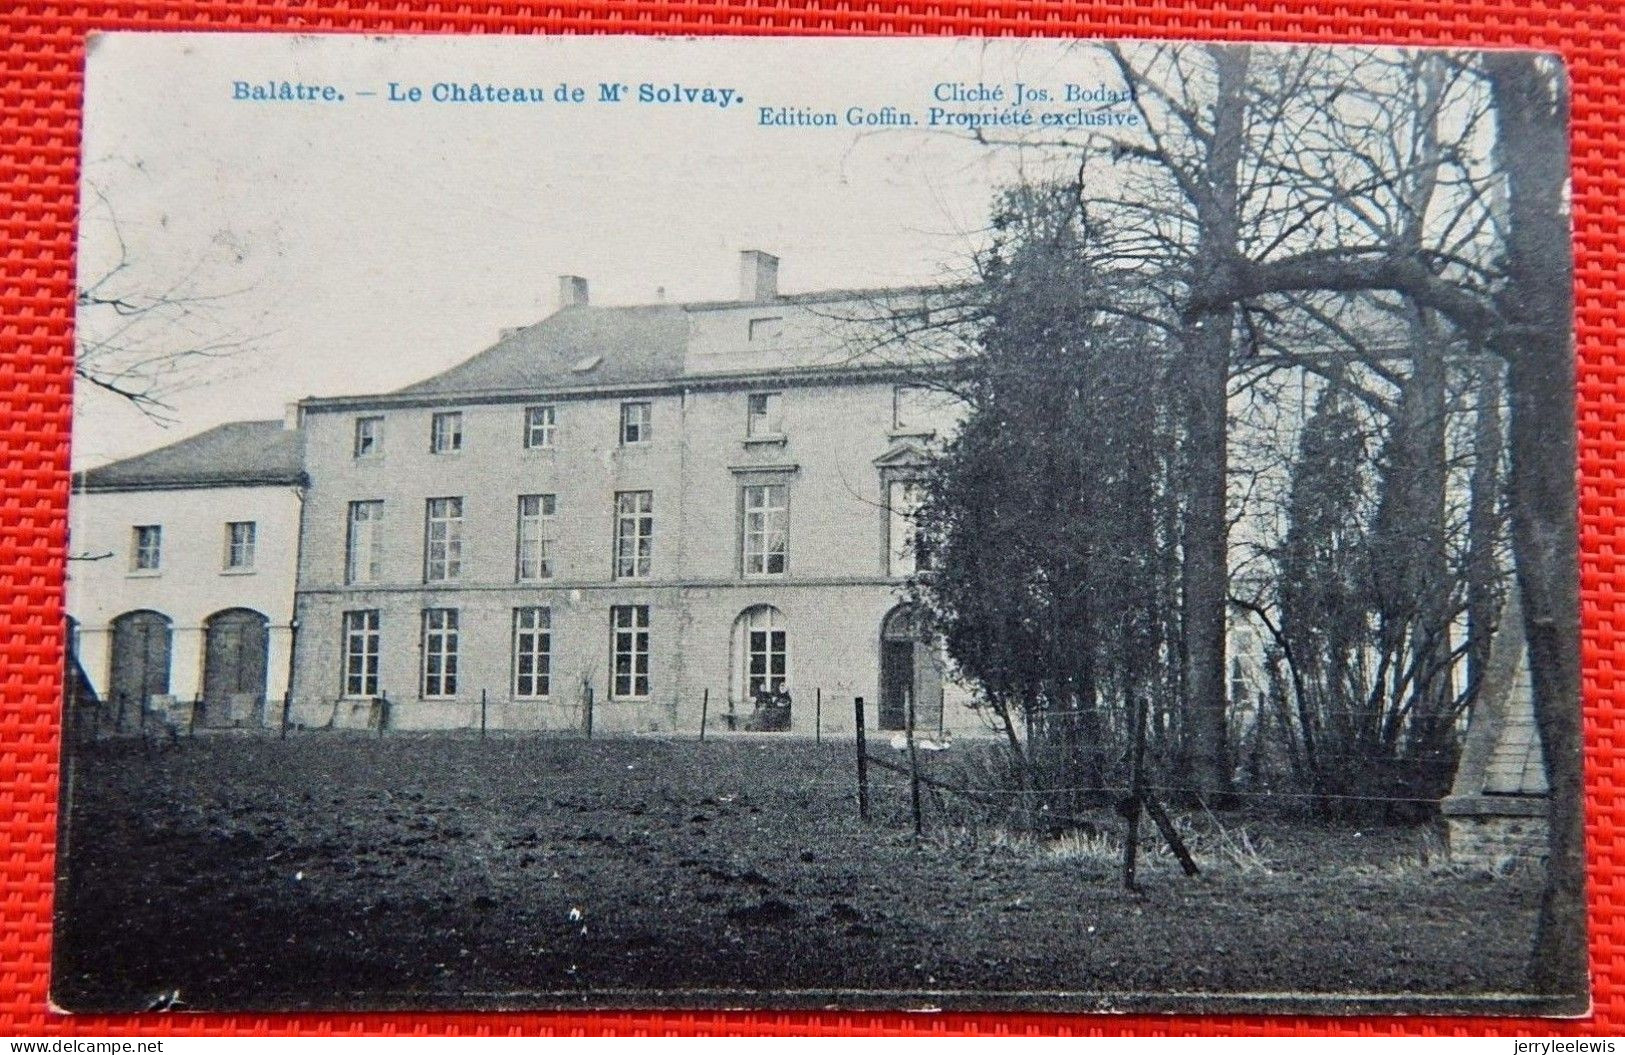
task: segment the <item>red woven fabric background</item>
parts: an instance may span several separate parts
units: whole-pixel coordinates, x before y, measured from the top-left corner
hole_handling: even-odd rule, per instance
[[[1617,799],[1625,774],[1625,683],[1616,679],[1625,660],[1625,517],[1625,431],[1617,421],[1625,392],[1625,360],[1618,348],[1625,255],[1625,89],[1625,19],[1614,0],[1016,0],[506,0],[491,3],[340,0],[265,2],[128,0],[101,5],[25,0],[0,13],[0,165],[6,190],[0,224],[0,1034],[563,1033],[794,1033],[809,1034],[1094,1033],[1429,1034],[1625,1032],[1625,813]],[[56,1016],[47,1011],[58,766],[62,607],[70,419],[74,249],[84,36],[94,29],[365,32],[380,33],[608,33],[1097,35],[1537,47],[1562,51],[1572,72],[1578,331],[1591,945],[1595,1014],[1577,1022],[1388,1018],[1350,1019],[739,1013]]]

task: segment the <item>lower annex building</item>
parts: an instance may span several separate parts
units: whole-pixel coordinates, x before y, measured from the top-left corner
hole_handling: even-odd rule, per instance
[[[303,476],[303,436],[292,413],[284,420],[231,422],[152,451],[75,474],[71,499],[67,599],[70,622],[70,663],[77,660],[84,682],[114,715],[136,722],[143,711],[164,710],[179,721],[217,727],[279,723],[294,653],[293,601]]]

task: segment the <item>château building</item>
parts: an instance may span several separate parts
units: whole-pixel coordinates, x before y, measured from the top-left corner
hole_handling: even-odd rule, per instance
[[[394,392],[308,399],[301,404],[307,474],[296,597],[299,644],[292,691],[295,720],[309,726],[470,727],[669,732],[739,729],[852,730],[854,697],[865,697],[871,727],[902,729],[912,700],[918,728],[973,732],[980,724],[932,649],[919,643],[904,586],[918,568],[910,516],[925,450],[954,425],[954,409],[879,339],[893,322],[929,312],[929,290],[780,294],[774,256],[742,253],[739,297],[721,302],[594,306],[583,278],[562,277],[558,311],[445,372]]]

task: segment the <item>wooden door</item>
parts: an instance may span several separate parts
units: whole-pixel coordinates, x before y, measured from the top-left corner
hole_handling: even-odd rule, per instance
[[[112,624],[111,670],[109,680],[109,696],[115,702],[122,700],[132,707],[141,707],[151,696],[167,694],[169,687],[171,638],[170,621],[158,612],[138,611],[119,616]]]
[[[910,641],[883,640],[881,658],[881,690],[878,720],[880,730],[901,730],[907,727],[907,694],[914,692],[914,643]]]
[[[206,623],[203,689],[204,713],[212,724],[229,720],[233,697],[252,697],[256,714],[265,694],[268,640],[266,617],[244,608],[217,613]]]

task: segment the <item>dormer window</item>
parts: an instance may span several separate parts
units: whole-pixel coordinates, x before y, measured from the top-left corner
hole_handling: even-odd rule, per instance
[[[753,343],[776,340],[782,337],[784,320],[782,316],[770,316],[751,319],[748,324],[748,340]]]

